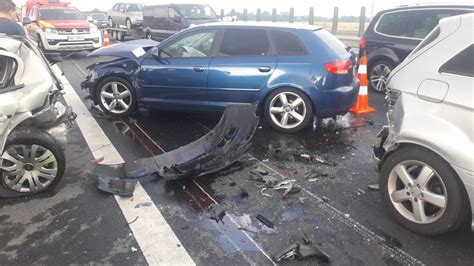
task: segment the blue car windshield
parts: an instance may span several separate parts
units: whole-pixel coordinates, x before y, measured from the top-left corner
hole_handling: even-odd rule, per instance
[[[217,15],[216,14],[211,7],[204,5],[178,5],[178,8],[182,16],[183,16],[187,19],[193,20],[194,19],[217,19]]]

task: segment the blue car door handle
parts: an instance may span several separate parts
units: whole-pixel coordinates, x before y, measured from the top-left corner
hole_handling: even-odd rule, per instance
[[[269,72],[271,69],[271,67],[266,66],[262,66],[257,69],[261,72]]]
[[[193,68],[194,72],[203,72],[205,71],[205,67],[203,66],[194,66]]]

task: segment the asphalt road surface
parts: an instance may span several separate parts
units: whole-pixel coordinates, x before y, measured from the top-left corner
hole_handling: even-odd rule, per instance
[[[324,120],[316,127],[291,135],[275,132],[263,121],[255,134],[251,150],[236,164],[215,174],[195,179],[173,181],[151,178],[142,179],[133,199],[121,199],[99,191],[95,179],[90,173],[91,162],[103,151],[105,161],[134,160],[169,151],[196,140],[214,127],[220,117],[220,113],[188,113],[164,111],[145,111],[126,119],[112,119],[93,109],[78,85],[86,76],[85,68],[97,59],[87,58],[85,53],[77,53],[59,65],[70,84],[66,102],[88,107],[80,110],[77,123],[71,129],[61,128],[55,130],[56,136],[66,131],[64,139],[67,161],[67,169],[64,179],[53,191],[25,198],[0,200],[0,264],[45,264],[58,265],[74,263],[154,264],[241,265],[273,265],[278,262],[273,257],[290,243],[305,236],[329,256],[333,265],[397,265],[401,264],[458,265],[474,265],[474,234],[467,228],[445,236],[432,238],[418,236],[397,225],[383,208],[378,191],[369,190],[367,186],[378,181],[370,148],[381,125],[385,123],[385,110],[383,95],[369,94],[370,105],[377,109],[376,113],[365,115],[348,114],[342,117]],[[300,191],[282,198],[282,191],[263,190],[262,183],[255,179],[255,171],[265,172],[278,180],[294,179]],[[292,265],[329,264],[314,259],[282,261],[278,263]],[[304,154],[312,154],[324,159],[328,164],[305,161]],[[255,218],[259,213],[274,224],[273,228],[268,227]]]

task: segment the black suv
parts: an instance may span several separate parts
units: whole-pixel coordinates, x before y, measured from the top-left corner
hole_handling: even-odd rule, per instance
[[[405,59],[426,36],[438,25],[438,21],[443,18],[467,13],[474,12],[474,5],[470,4],[457,4],[453,5],[441,4],[429,4],[424,5],[411,5],[403,6],[379,12],[371,21],[364,35],[360,40],[360,54],[367,52],[369,81],[369,87],[377,92],[385,92],[386,79],[392,70]]]

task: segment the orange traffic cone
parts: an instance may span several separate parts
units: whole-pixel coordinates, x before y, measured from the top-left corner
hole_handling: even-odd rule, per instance
[[[361,62],[358,71],[358,77],[360,81],[360,88],[357,103],[349,110],[350,112],[359,114],[375,112],[374,108],[369,107],[368,102],[368,86],[367,63],[367,58],[365,54],[361,56]]]
[[[104,29],[103,33],[104,37],[103,43],[103,47],[105,47],[110,45],[110,41],[109,36],[107,29]]]

